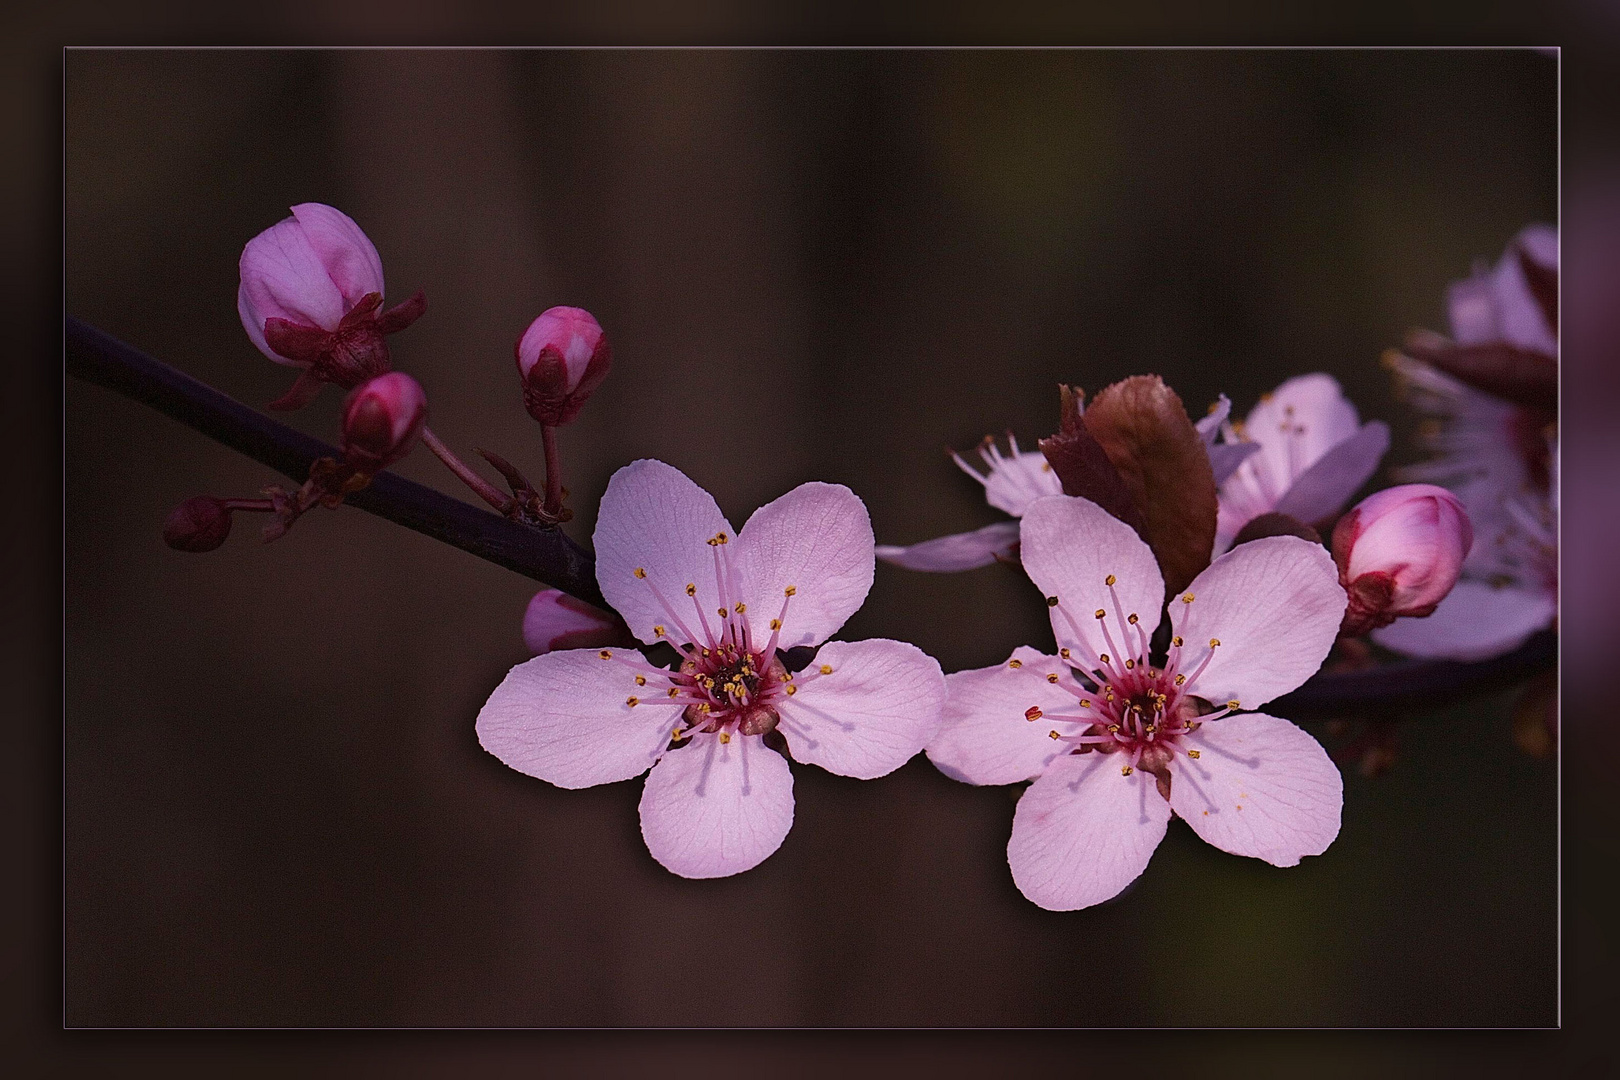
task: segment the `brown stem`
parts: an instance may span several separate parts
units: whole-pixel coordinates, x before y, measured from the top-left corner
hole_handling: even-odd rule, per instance
[[[233,511],[273,512],[274,508],[273,502],[269,499],[222,498],[218,501],[227,509]]]
[[[455,455],[428,427],[424,426],[421,431],[421,439],[465,484],[498,511],[504,514],[509,512],[513,500],[488,483]]]
[[[554,426],[542,424],[542,436],[546,473],[546,489],[544,507],[546,513],[555,517],[560,516],[562,505],[562,489],[558,451]]]

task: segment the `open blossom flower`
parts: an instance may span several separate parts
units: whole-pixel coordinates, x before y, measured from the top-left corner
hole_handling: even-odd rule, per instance
[[[1021,647],[1004,665],[950,674],[944,723],[926,752],[941,770],[968,783],[1002,784],[1037,778],[1018,803],[1007,855],[1015,882],[1027,898],[1050,910],[1075,910],[1111,899],[1142,873],[1174,813],[1216,848],[1286,867],[1327,849],[1339,831],[1343,780],[1321,745],[1293,724],[1260,712],[1244,712],[1296,688],[1318,669],[1334,642],[1347,601],[1333,562],[1322,546],[1287,535],[1246,542],[1216,560],[1170,603],[1173,635],[1163,667],[1154,665],[1149,644],[1160,618],[1164,582],[1151,552],[1132,530],[1087,500],[1060,496],[1037,501],[1024,514],[1021,533],[1023,566],[1048,599],[1058,656]]]
[[[1223,435],[1226,445],[1248,439],[1260,447],[1220,484],[1215,554],[1228,550],[1245,524],[1262,515],[1278,511],[1310,525],[1335,515],[1376,469],[1389,445],[1388,426],[1376,420],[1361,424],[1355,408],[1344,396],[1336,380],[1320,372],[1289,379],[1255,406],[1241,426],[1227,424]]]
[[[305,369],[292,390],[272,407],[295,408],[308,403],[324,381],[350,388],[390,370],[390,361],[384,335],[406,328],[426,309],[422,293],[379,314],[384,292],[383,270],[376,248],[352,219],[334,208],[316,202],[292,206],[292,215],[249,240],[241,255],[238,309],[245,331],[258,349],[273,361]]]
[[[1472,524],[1459,499],[1446,489],[1426,484],[1409,484],[1384,489],[1367,498],[1340,519],[1332,535],[1332,550],[1350,601],[1341,632],[1354,635],[1393,622],[1398,617],[1421,618],[1432,614],[1456,583],[1473,540]]]
[[[1413,657],[1482,660],[1510,651],[1555,620],[1557,609],[1557,439],[1555,421],[1546,393],[1498,396],[1441,369],[1427,360],[1393,351],[1386,356],[1408,401],[1428,418],[1420,429],[1421,444],[1433,455],[1429,460],[1397,470],[1398,479],[1442,485],[1457,494],[1472,521],[1475,537],[1459,582],[1431,616],[1420,621],[1401,621],[1373,633],[1375,642]],[[1515,371],[1541,369],[1555,378],[1557,349],[1556,307],[1557,233],[1546,226],[1530,226],[1516,236],[1497,263],[1450,287],[1447,298],[1454,344],[1434,335],[1415,337],[1408,347],[1436,361],[1507,348]]]
[[[604,595],[642,642],[670,642],[682,653],[675,670],[654,666],[633,649],[572,649],[547,653],[514,667],[480,712],[476,726],[483,747],[515,769],[570,789],[629,779],[651,768],[639,807],[643,836],[655,860],[682,877],[705,878],[732,875],[759,864],[782,844],[793,818],[792,773],[765,737],[780,738],[795,759],[847,776],[870,779],[892,772],[921,749],[937,728],[946,688],[938,664],[911,644],[879,639],[826,643],[803,673],[788,672],[779,651],[823,643],[861,606],[874,578],[873,537],[865,506],[847,487],[806,483],[756,511],[737,534],[707,492],[664,462],[642,459],[616,472],[602,500],[595,537],[598,576]]]

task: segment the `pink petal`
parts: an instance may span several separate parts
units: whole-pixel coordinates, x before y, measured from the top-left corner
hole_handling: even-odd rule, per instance
[[[1184,741],[1201,755],[1196,761],[1177,755],[1172,764],[1171,807],[1208,843],[1230,853],[1258,858],[1277,866],[1296,866],[1303,856],[1322,854],[1339,833],[1344,786],[1339,771],[1317,740],[1290,722],[1264,714],[1234,715],[1204,724]]]
[[[1194,673],[1210,650],[1209,639],[1220,640],[1208,667],[1189,683],[1190,692],[1217,703],[1238,699],[1244,708],[1254,708],[1297,687],[1318,670],[1335,640],[1348,600],[1331,557],[1321,545],[1291,536],[1277,536],[1244,543],[1216,560],[1193,581],[1186,592],[1196,598],[1190,604],[1175,596],[1169,604],[1175,633],[1185,639],[1179,670]]]
[[[1070,747],[1054,742],[1048,735],[1055,727],[1070,732],[1076,726],[1026,718],[1026,711],[1033,706],[1048,714],[1078,713],[1075,695],[1047,681],[1048,674],[1066,675],[1064,661],[1021,646],[1002,664],[949,674],[945,678],[947,693],[940,730],[927,746],[928,758],[945,774],[960,781],[980,785],[1016,783],[1039,775],[1059,753],[1067,753]]]
[[[1152,552],[1133,530],[1087,499],[1056,495],[1031,504],[1021,522],[1021,558],[1027,573],[1046,597],[1058,596],[1060,604],[1049,612],[1058,643],[1078,650],[1077,660],[1111,651],[1094,612],[1105,610],[1111,632],[1117,637],[1118,627],[1108,576],[1116,578],[1112,591],[1124,615],[1136,613],[1150,637],[1158,623],[1165,585]],[[1133,650],[1136,643],[1116,642],[1117,648]]]
[[[914,645],[880,638],[856,642],[829,642],[819,650],[814,662],[799,677],[796,694],[778,700],[779,725],[794,758],[843,776],[871,779],[890,773],[919,752],[938,731],[946,695],[945,679],[937,662]],[[823,666],[832,668],[830,675],[820,672]]]
[[[1546,226],[1529,226],[1515,238],[1493,268],[1452,284],[1448,290],[1448,303],[1454,339],[1463,345],[1505,342],[1550,356],[1557,356],[1557,337],[1531,291],[1517,256],[1520,246],[1539,265],[1555,268],[1557,260],[1557,232]]]
[[[374,245],[353,220],[333,207],[318,203],[304,203],[291,207],[292,212],[329,277],[342,294],[345,312],[369,293],[385,294],[382,264]]]
[[[537,592],[525,611],[522,628],[525,643],[533,654],[540,655],[556,650],[595,648],[616,644],[620,632],[612,615],[557,590],[548,588]]]
[[[985,479],[986,497],[989,504],[1015,517],[1020,517],[1035,499],[1062,493],[1062,484],[1042,452],[1015,452],[1001,457]]]
[[[564,788],[575,789],[631,778],[648,769],[667,746],[681,709],[652,698],[631,708],[626,700],[638,691],[631,668],[614,660],[603,660],[597,650],[568,650],[541,655],[514,667],[484,705],[475,724],[481,745],[510,767]]]
[[[598,580],[605,598],[622,616],[639,639],[655,641],[654,626],[662,625],[671,639],[678,637],[675,621],[656,595],[661,594],[678,617],[695,635],[703,635],[697,610],[700,606],[711,625],[717,624],[716,610],[720,602],[714,569],[714,549],[706,542],[722,531],[732,537],[733,531],[710,495],[675,468],[657,460],[640,459],[614,473],[601,500],[594,538]],[[688,583],[696,585],[696,603],[685,594]],[[638,568],[645,570],[645,579],[635,575]]]
[[[1261,444],[1262,450],[1254,460],[1282,478],[1296,476],[1318,460],[1333,447],[1356,433],[1360,425],[1355,407],[1345,398],[1337,381],[1325,373],[1312,373],[1287,380],[1251,410],[1245,421],[1245,435]],[[1287,434],[1281,429],[1285,426],[1305,429],[1298,435]]]
[[[298,222],[288,217],[247,242],[241,257],[238,307],[245,329],[257,347],[274,361],[289,362],[269,349],[264,342],[263,328],[265,319],[276,317],[334,332],[345,312],[344,300]]]
[[[874,550],[878,559],[912,570],[938,572],[958,572],[989,565],[1000,559],[1012,559],[1019,542],[1019,522],[1012,521],[995,523],[970,532],[943,536],[906,547],[880,545]]]
[[[1276,511],[1291,515],[1304,523],[1314,523],[1337,514],[1354,494],[1376,471],[1390,444],[1390,434],[1387,425],[1379,421],[1370,421],[1351,436],[1330,449],[1299,476],[1276,504]]]
[[[803,484],[755,511],[746,523],[731,552],[740,594],[730,599],[745,601],[754,641],[762,643],[771,638],[770,621],[779,616],[788,586],[795,588],[778,641],[781,648],[820,643],[828,638],[861,606],[871,586],[875,570],[873,532],[865,504],[845,486],[815,482]]]
[[[688,745],[668,752],[648,777],[640,804],[641,829],[649,851],[662,866],[686,878],[718,878],[751,869],[777,850],[791,827],[794,808],[792,775],[788,763],[754,736],[733,736],[725,743],[717,734],[699,734]]]
[[[1524,643],[1533,633],[1551,624],[1556,614],[1556,600],[1552,592],[1512,587],[1496,588],[1480,581],[1460,580],[1430,616],[1419,618],[1400,618],[1388,626],[1372,632],[1372,639],[1384,648],[1412,657],[1426,659],[1483,660],[1506,653]]]
[[[1075,910],[1097,904],[1115,896],[1141,874],[1165,833],[1172,809],[1157,791],[1153,775],[1137,770],[1128,776],[1121,775],[1122,762],[1118,754],[1091,753],[1059,757],[1023,795],[1016,809],[1007,855],[1015,883],[1028,899],[1047,910]]]

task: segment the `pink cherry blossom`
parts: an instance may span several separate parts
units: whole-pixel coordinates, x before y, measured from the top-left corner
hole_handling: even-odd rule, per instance
[[[524,390],[526,407],[536,420],[550,426],[571,422],[594,390],[606,378],[611,366],[611,349],[597,320],[586,310],[576,307],[558,306],[549,309],[534,320],[515,345],[514,352]]]
[[[1453,283],[1448,289],[1448,309],[1453,337],[1459,346],[1503,342],[1547,356],[1557,355],[1557,329],[1548,320],[1531,287],[1524,260],[1544,270],[1556,271],[1558,264],[1558,231],[1546,225],[1529,225],[1514,238],[1493,268],[1478,267],[1469,278]]]
[[[938,726],[946,686],[937,663],[913,645],[883,639],[825,643],[803,673],[787,671],[783,650],[823,643],[861,606],[874,578],[873,538],[865,506],[847,487],[806,483],[756,511],[739,533],[733,530],[709,494],[668,464],[642,459],[616,472],[602,500],[595,537],[598,577],[604,595],[643,643],[669,642],[681,652],[676,669],[654,666],[633,649],[568,649],[548,653],[514,667],[478,715],[481,745],[513,768],[569,789],[629,779],[651,768],[639,807],[643,834],[653,858],[678,875],[697,878],[728,876],[754,867],[778,848],[789,830],[793,816],[792,772],[767,735],[800,761],[863,780],[887,774],[921,750]]]
[[[1428,484],[1408,484],[1385,489],[1367,498],[1340,519],[1332,535],[1332,550],[1350,600],[1342,632],[1355,635],[1392,622],[1398,617],[1430,616],[1456,583],[1473,540],[1472,524],[1460,500],[1448,490]]]
[[[1048,599],[1058,656],[1022,647],[1000,666],[950,674],[944,722],[926,752],[944,773],[973,784],[1004,784],[1035,778],[1016,809],[1008,857],[1015,882],[1027,898],[1050,910],[1075,910],[1111,899],[1142,873],[1174,813],[1213,846],[1285,867],[1327,849],[1339,831],[1343,780],[1321,745],[1292,723],[1250,710],[1297,687],[1319,668],[1335,640],[1347,601],[1332,560],[1321,546],[1288,535],[1251,541],[1214,560],[1170,606],[1173,635],[1162,667],[1151,657],[1150,642],[1159,621],[1164,584],[1153,555],[1133,530],[1085,499],[1057,496],[1030,505],[1020,527],[1023,566]]]
[[[1260,447],[1220,483],[1215,555],[1227,550],[1246,523],[1267,512],[1282,512],[1310,525],[1335,515],[1376,469],[1389,445],[1388,426],[1376,420],[1360,424],[1356,409],[1344,396],[1336,380],[1322,372],[1291,378],[1258,403],[1241,425],[1225,425],[1224,444],[1251,441]]]
[[[960,469],[983,486],[989,504],[1018,519],[1035,499],[1061,493],[1061,483],[1042,452],[1020,452],[1016,439],[1008,434],[1009,450],[1005,455],[991,438],[984,441],[978,451],[989,472],[981,474],[957,453],[950,455]],[[995,523],[970,532],[948,535],[908,546],[878,545],[875,554],[883,561],[910,569],[937,572],[958,572],[1016,558],[1019,525],[1016,521]]]
[[[555,589],[548,588],[537,592],[527,607],[523,621],[523,638],[530,651],[537,655],[564,649],[593,648],[625,644],[618,620],[611,614]]]

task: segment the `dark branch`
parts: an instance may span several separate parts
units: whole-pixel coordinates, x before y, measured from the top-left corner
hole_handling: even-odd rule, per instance
[[[66,319],[66,360],[68,373],[142,402],[300,483],[318,457],[340,457],[337,449],[279,423],[72,317]],[[605,606],[595,579],[593,558],[556,529],[537,529],[508,520],[384,471],[365,489],[348,497],[346,502],[590,602]],[[1508,655],[1481,662],[1397,661],[1366,671],[1318,674],[1299,689],[1267,705],[1266,711],[1297,720],[1374,714],[1393,719],[1400,711],[1429,709],[1468,695],[1511,685],[1556,664],[1556,634],[1545,630]]]
[[[67,373],[135,399],[300,483],[308,477],[311,464],[321,457],[342,457],[336,448],[295,430],[70,316],[64,325]],[[427,487],[383,471],[363,490],[346,497],[346,503],[405,526],[599,606],[604,604],[595,578],[593,557],[556,529],[536,529],[484,511]]]

